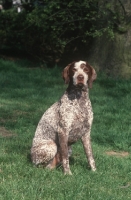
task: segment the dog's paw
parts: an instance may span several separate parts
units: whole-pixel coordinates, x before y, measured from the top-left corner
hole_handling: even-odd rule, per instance
[[[92,171],[95,172],[96,171],[96,167],[92,167]]]
[[[68,171],[64,171],[64,175],[72,175],[72,173],[69,169]]]

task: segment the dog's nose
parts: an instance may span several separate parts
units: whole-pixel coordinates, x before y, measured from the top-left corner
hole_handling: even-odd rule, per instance
[[[80,76],[79,74],[77,78],[78,80],[79,81],[83,81],[84,77],[84,76],[80,74]]]

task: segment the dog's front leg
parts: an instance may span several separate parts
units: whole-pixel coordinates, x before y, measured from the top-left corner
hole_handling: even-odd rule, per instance
[[[90,134],[84,134],[86,135],[82,136],[82,141],[86,155],[87,158],[90,166],[93,172],[94,171],[96,170],[95,163],[93,156],[91,144]]]
[[[72,174],[70,169],[69,162],[68,147],[68,137],[62,129],[60,130],[59,128],[59,134],[58,132],[59,140],[60,150],[61,152],[62,162],[64,173],[64,174],[68,174],[70,175]]]

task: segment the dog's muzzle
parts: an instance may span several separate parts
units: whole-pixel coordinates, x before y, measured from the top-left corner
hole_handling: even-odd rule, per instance
[[[79,85],[83,85],[84,83],[84,76],[80,74],[80,75],[77,76],[77,84]]]

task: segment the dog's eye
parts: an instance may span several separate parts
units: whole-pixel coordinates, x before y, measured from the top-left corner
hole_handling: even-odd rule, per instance
[[[88,73],[89,72],[88,68],[84,68],[84,72]]]
[[[78,70],[74,68],[73,67],[73,72],[76,72]]]

